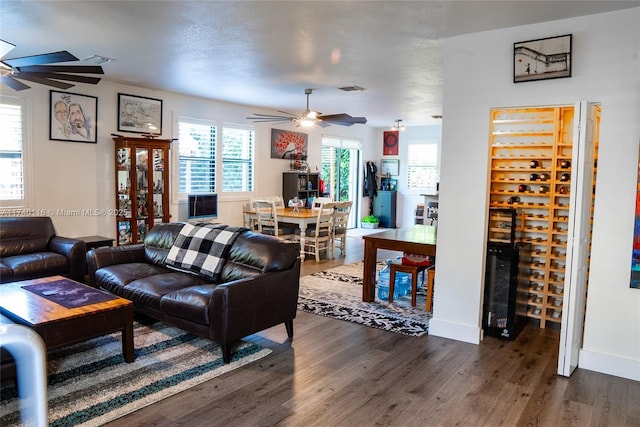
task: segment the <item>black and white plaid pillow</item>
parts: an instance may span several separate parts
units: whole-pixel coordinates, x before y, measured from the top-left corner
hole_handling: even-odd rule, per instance
[[[169,252],[165,261],[166,265],[173,268],[192,272],[212,278],[214,281],[218,280],[230,249],[237,236],[248,229],[240,227],[231,227],[224,225],[202,223],[204,224],[185,224],[179,234]]]

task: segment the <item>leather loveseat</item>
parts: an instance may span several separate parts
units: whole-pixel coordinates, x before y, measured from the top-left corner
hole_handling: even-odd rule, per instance
[[[183,227],[183,223],[156,224],[146,236],[143,244],[125,246],[96,248],[87,253],[89,284],[132,301],[136,312],[143,314],[216,342],[221,346],[224,360],[227,364],[231,358],[231,344],[241,338],[284,322],[289,338],[293,338],[293,320],[296,315],[300,272],[299,245],[244,229],[232,243],[226,255],[218,278],[169,268],[167,257]]]
[[[0,283],[4,283],[58,275],[62,275],[83,283],[86,270],[86,244],[81,240],[57,236],[51,218],[47,217],[0,217]]]

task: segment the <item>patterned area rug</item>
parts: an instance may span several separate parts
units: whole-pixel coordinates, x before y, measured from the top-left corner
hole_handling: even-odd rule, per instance
[[[134,332],[136,359],[134,363],[126,363],[121,353],[121,339],[119,333],[93,339],[73,346],[64,347],[48,354],[49,384],[48,388],[49,422],[51,426],[92,425],[101,425],[191,387],[235,369],[269,354],[271,350],[245,342],[239,342],[233,353],[231,363],[227,364],[223,362],[220,348],[212,342],[158,322],[145,324],[135,321]],[[11,381],[2,382],[0,405],[0,426],[20,425],[19,401],[15,387]]]
[[[301,277],[300,282],[300,294],[298,302],[298,309],[311,313],[353,322],[372,327],[412,336],[419,336],[428,332],[428,323],[431,316],[425,309],[425,291],[419,289],[416,307],[412,307],[410,295],[401,297],[390,304],[379,299],[376,291],[376,301],[369,303],[362,301],[362,280],[363,262],[357,262]],[[377,269],[383,268],[384,264],[379,263]]]

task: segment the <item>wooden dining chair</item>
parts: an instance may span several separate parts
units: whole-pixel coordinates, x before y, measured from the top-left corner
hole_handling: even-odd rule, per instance
[[[332,202],[333,201],[331,198],[327,197],[316,197],[315,199],[314,197],[312,208],[317,209],[323,204]]]
[[[274,236],[284,240],[295,240],[296,236],[296,227],[292,226],[284,226],[278,222],[278,218],[275,204],[273,201],[263,200],[256,200],[254,201],[257,219],[257,228],[260,233]]]
[[[337,205],[335,202],[329,202],[321,205],[317,210],[317,219],[314,228],[308,230],[303,251],[307,254],[315,256],[316,263],[320,261],[320,252],[325,251],[328,258],[333,258],[333,227],[334,211]]]
[[[346,240],[348,223],[353,201],[342,201],[337,203],[334,213],[333,232],[333,244],[336,245],[336,241],[339,241],[339,247],[341,255],[346,255]]]

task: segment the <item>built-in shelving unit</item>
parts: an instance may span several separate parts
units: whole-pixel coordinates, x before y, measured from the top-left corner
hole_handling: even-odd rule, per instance
[[[543,329],[550,322],[558,324],[562,320],[565,268],[569,215],[574,107],[548,107],[548,108],[502,109],[491,110],[491,149],[490,208],[512,208],[518,213],[514,216],[516,221],[517,241],[531,244],[531,257],[527,317],[538,319]],[[501,228],[505,222],[490,215],[489,234],[489,239],[507,236]]]
[[[319,173],[300,171],[290,171],[286,172],[283,172],[283,197],[285,204],[291,199],[297,197],[305,201],[305,205],[310,206],[312,199],[318,197],[319,191]]]

